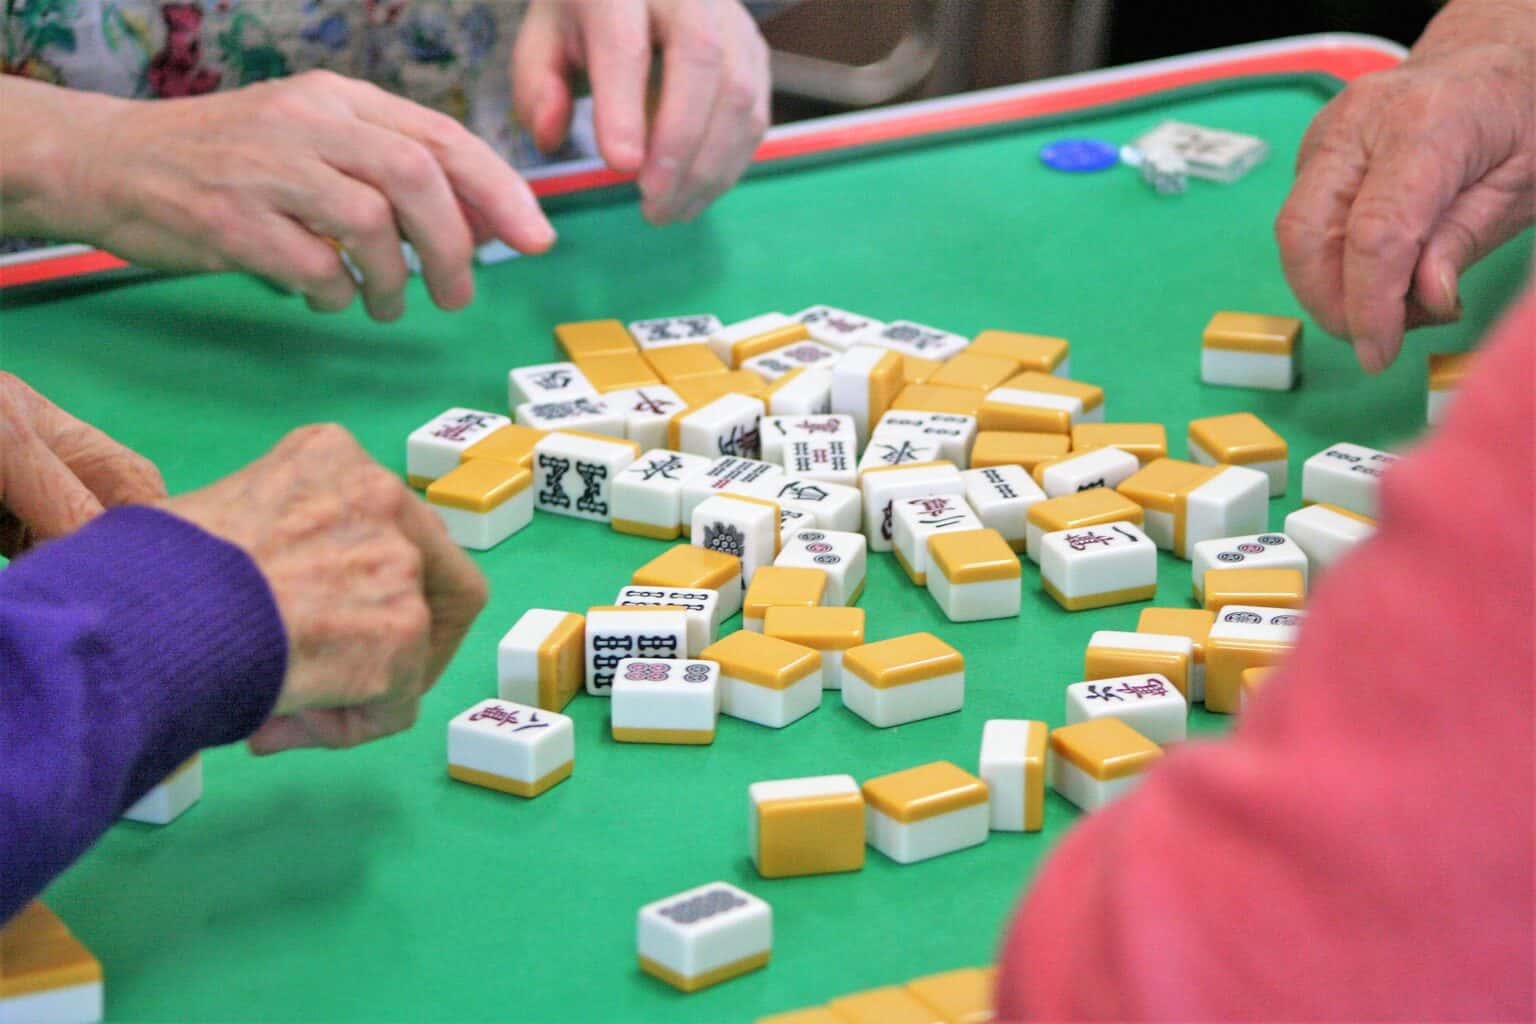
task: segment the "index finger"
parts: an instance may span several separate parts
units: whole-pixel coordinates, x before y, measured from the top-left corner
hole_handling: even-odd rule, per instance
[[[484,141],[448,115],[433,111],[363,83],[353,83],[354,97],[359,115],[378,125],[398,132],[426,147],[437,160],[457,197],[480,214],[499,239],[524,253],[545,252],[555,242],[555,233],[527,182]]]
[[[1325,330],[1343,337],[1348,330],[1343,287],[1343,269],[1345,231],[1352,205],[1366,171],[1366,154],[1357,136],[1347,130],[1335,132],[1318,123],[1306,137],[1292,188],[1274,224],[1284,275],[1297,298]]]
[[[403,534],[422,554],[423,595],[431,616],[428,658],[421,691],[429,690],[450,660],[487,600],[487,584],[483,575],[463,551],[452,541],[438,516],[416,496],[408,495],[401,505],[397,523]]]

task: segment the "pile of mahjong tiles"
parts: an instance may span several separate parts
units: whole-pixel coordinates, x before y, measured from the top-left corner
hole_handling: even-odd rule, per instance
[[[861,781],[845,775],[759,781],[749,786],[751,858],[764,879],[861,870],[867,846],[904,865],[983,843],[991,831],[1039,831],[1047,785],[1087,812],[1129,789],[1169,744],[1184,740],[1189,703],[1236,713],[1295,637],[1308,583],[1373,530],[1377,480],[1393,455],[1341,442],[1305,460],[1302,506],[1271,531],[1268,502],[1285,491],[1289,453],[1284,438],[1248,412],[1190,421],[1185,459],[1172,458],[1162,424],[1108,422],[1102,388],[1074,378],[1066,339],[989,329],[973,339],[910,321],[886,322],[820,305],[791,316],[771,312],[728,326],[708,315],[559,324],[553,332],[568,361],[511,369],[508,415],[452,408],[409,435],[408,472],[460,544],[482,550],[498,543],[541,513],[590,521],[657,541],[659,549],[618,591],[581,610],[530,609],[500,641],[497,691],[448,724],[448,763],[453,778],[531,799],[572,774],[575,730],[562,711],[579,690],[610,700],[612,738],[631,744],[711,744],[720,714],[779,729],[821,708],[823,691],[838,690],[846,712],[884,729],[962,709],[966,658],[952,643],[925,631],[870,641],[860,601],[869,553],[888,552],[952,623],[1019,616],[1024,586],[1039,586],[1068,613],[1153,598],[1161,549],[1193,563],[1191,606],[1144,609],[1136,632],[1097,631],[1087,645],[1081,679],[1065,687],[1062,725],[1002,718],[984,723],[966,769],[944,760]],[[770,955],[771,913],[766,901],[718,881],[639,910],[639,961],[645,970],[688,992],[762,965]],[[1288,390],[1297,381],[1302,326],[1296,318],[1221,311],[1203,332],[1201,375],[1208,384]]]

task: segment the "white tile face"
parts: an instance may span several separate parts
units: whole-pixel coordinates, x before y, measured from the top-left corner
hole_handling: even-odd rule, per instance
[[[857,432],[850,416],[823,414],[819,415],[766,415],[760,423],[760,438],[763,461],[782,464],[790,440],[844,440],[851,446],[856,445]]]
[[[509,408],[514,409],[525,403],[557,402],[575,397],[596,395],[596,390],[578,367],[572,362],[558,362],[515,368],[509,372]]]
[[[1043,721],[992,719],[984,723],[979,759],[979,777],[988,785],[990,812],[990,830],[995,831],[1025,831],[1026,775],[1026,755],[1032,735],[1045,733],[1048,729]],[[1041,783],[1044,775],[1042,764]]]
[[[624,418],[624,438],[634,441],[644,449],[667,447],[668,424],[673,416],[685,408],[685,402],[667,385],[647,385],[643,387],[610,391],[603,395],[604,402]]]
[[[672,660],[683,658],[687,652],[688,627],[687,614],[682,611],[598,609],[589,610],[586,620],[585,648],[587,693],[599,696],[608,696],[619,663],[626,658],[643,658]]]
[[[564,715],[535,707],[497,699],[489,699],[480,702],[452,719],[448,726],[448,761],[452,765],[532,784],[574,760],[574,729],[571,719]]]
[[[1445,416],[1451,400],[1456,393],[1455,389],[1448,390],[1427,390],[1426,413],[1426,423],[1430,426],[1435,426],[1442,422]]]
[[[805,371],[776,389],[769,397],[769,412],[775,415],[823,415],[831,412],[832,375],[830,369],[815,369]]]
[[[611,692],[611,720],[613,729],[645,729],[714,732],[720,701],[720,672],[718,663],[705,660],[624,659],[617,665]]]
[[[742,361],[742,368],[755,372],[770,382],[777,380],[786,374],[798,369],[829,368],[840,353],[840,349],[812,340],[803,340]]]
[[[498,414],[463,408],[451,408],[412,432],[407,438],[407,475],[415,482],[432,482],[458,466],[462,452],[495,431],[511,423],[510,418]]]
[[[1208,385],[1283,391],[1292,389],[1299,375],[1299,345],[1292,356],[1201,347],[1201,381]]]
[[[1184,557],[1188,557],[1193,547],[1205,540],[1267,532],[1269,478],[1258,471],[1238,466],[1229,466],[1222,469],[1215,478],[1193,489],[1186,498]]]
[[[898,320],[890,323],[874,335],[870,344],[897,351],[903,354],[941,361],[947,360],[964,351],[971,344],[968,338],[930,326],[910,321]]]
[[[703,472],[689,476],[682,482],[681,513],[684,524],[691,524],[693,512],[701,502],[713,495],[727,493],[772,497],[763,490],[783,476],[783,471],[779,466],[764,462],[732,456],[716,458]]]
[[[1135,456],[1119,448],[1106,447],[1075,455],[1047,467],[1042,474],[1042,488],[1048,497],[1060,497],[1097,487],[1114,488],[1141,468]]]
[[[959,470],[950,464],[935,465],[874,471],[863,475],[860,484],[863,495],[863,529],[872,551],[891,551],[894,539],[894,522],[892,504],[897,499],[963,493],[964,487]]]
[[[1190,175],[1226,183],[1238,180],[1267,156],[1269,145],[1259,137],[1174,121],[1164,121],[1136,139],[1132,145],[1140,151],[1161,150],[1174,154],[1184,162]]]
[[[1073,599],[1155,585],[1157,565],[1156,548],[1145,534],[1130,523],[1111,523],[1102,525],[1045,533],[1041,539],[1041,576],[1068,599]]]
[[[734,346],[740,342],[772,330],[791,325],[796,322],[779,312],[769,312],[719,328],[708,338],[708,343],[716,355],[728,366],[734,367],[732,352]]]
[[[926,589],[948,619],[953,622],[978,621],[1019,616],[1022,605],[1022,587],[1020,578],[992,580],[953,584],[940,572],[929,567],[926,579]]]
[[[706,343],[708,338],[723,326],[717,316],[706,314],[689,315],[657,318],[632,322],[627,327],[640,349],[651,349],[677,345]]]
[[[770,951],[772,944],[772,911],[766,902],[726,882],[712,882],[648,904],[639,910],[637,928],[637,954],[689,979]]]
[[[473,550],[489,550],[531,523],[534,507],[534,490],[529,486],[487,512],[479,513],[429,502],[430,506],[443,522],[451,539],[460,546]]]
[[[546,609],[528,609],[499,642],[497,653],[498,679],[498,697],[502,700],[533,706],[538,704],[539,677],[538,656],[539,649],[551,632],[567,618],[568,612]]]
[[[968,467],[970,454],[977,432],[977,417],[956,414],[923,412],[907,410],[889,410],[880,419],[872,434],[872,439],[905,436],[917,437],[927,442],[936,442],[939,446],[938,458],[949,461],[962,469]]]
[[[966,499],[986,527],[997,530],[1018,550],[1026,542],[1028,511],[1033,505],[1046,498],[1043,491],[1022,466],[1008,465],[968,470],[961,473]]]
[[[1211,569],[1294,569],[1301,572],[1304,584],[1307,580],[1308,564],[1306,555],[1299,545],[1281,533],[1264,533],[1237,537],[1219,538],[1200,542],[1193,547],[1191,561],[1191,573],[1196,599],[1203,601],[1205,573]]]
[[[780,537],[781,547],[800,531],[806,529],[813,529],[819,526],[819,522],[814,514],[795,509],[780,508]]]
[[[1210,632],[1208,641],[1244,641],[1265,644],[1293,645],[1305,616],[1304,611],[1256,606],[1229,605],[1220,610]]]
[[[521,425],[548,431],[567,429],[599,434],[622,439],[625,434],[625,418],[601,396],[577,396],[569,399],[536,403],[525,403],[516,407],[516,421]]]
[[[839,350],[844,350],[858,344],[864,344],[885,326],[883,322],[831,306],[820,305],[810,307],[795,314],[795,319],[805,324],[813,340]]]
[[[862,521],[862,495],[856,487],[798,476],[780,476],[764,482],[753,491],[753,495],[777,502],[784,509],[791,509],[813,514],[820,528],[849,532],[858,532]]]
[[[1269,492],[1270,498],[1283,496],[1286,490],[1288,473],[1288,459],[1244,462],[1232,462],[1226,464],[1239,465],[1263,473],[1268,477],[1270,486]],[[1192,439],[1186,439],[1190,460],[1200,465],[1211,466],[1221,464],[1208,452],[1203,449]]]
[[[778,517],[775,509],[758,501],[744,501],[729,496],[717,495],[706,499],[695,508],[691,520],[691,543],[695,546],[741,558],[743,586],[749,586],[758,568],[772,564],[778,548]]]
[[[1349,443],[1338,443],[1307,459],[1303,467],[1303,502],[1308,503],[1324,503],[1336,505],[1361,515],[1373,518],[1378,516],[1377,494],[1381,475],[1397,461],[1398,457],[1389,453]]]
[[[683,608],[687,615],[687,657],[697,657],[702,650],[714,642],[723,615],[719,592],[708,588],[686,589],[631,585],[620,588],[613,604],[620,607],[637,606],[668,606]]]
[[[831,368],[831,408],[833,412],[853,418],[859,438],[867,436],[871,427],[872,412],[877,413],[884,410],[870,410],[869,390],[870,378],[879,363],[887,354],[886,349],[860,344],[848,349]]]
[[[646,452],[619,473],[613,482],[611,518],[653,526],[663,530],[680,527],[682,523],[682,491],[684,480],[704,473],[712,463],[708,458],[662,449],[654,449]]]
[[[982,529],[983,525],[960,494],[954,493],[893,500],[892,504],[893,548],[916,585],[924,585],[929,571],[928,540],[941,533]]]
[[[175,820],[200,799],[203,789],[203,773],[201,757],[196,755],[163,782],[152,788],[122,814],[123,819],[149,824],[165,825]]]
[[[942,457],[940,444],[917,436],[903,435],[882,435],[878,432],[872,435],[858,464],[858,470],[861,474],[870,469],[939,461]]]
[[[1188,706],[1184,696],[1167,678],[1159,674],[1145,674],[1073,683],[1066,688],[1065,722],[1072,724],[1103,717],[1116,717],[1159,746],[1186,739]]]
[[[686,453],[712,457],[737,457],[756,460],[760,451],[759,436],[759,422],[766,408],[760,399],[738,394],[727,394],[684,415],[679,422],[679,449]]]
[[[823,670],[819,668],[783,690],[771,689],[728,676],[723,676],[722,713],[732,717],[773,728],[785,727],[819,708],[821,699]]]
[[[1374,526],[1319,505],[1312,505],[1290,513],[1284,521],[1284,531],[1307,555],[1310,570],[1314,573],[1324,572],[1356,545],[1369,538],[1376,531]]]
[[[821,529],[799,530],[784,542],[782,549],[774,561],[775,566],[819,569],[827,574],[827,585],[822,599],[825,606],[846,606],[854,603],[863,588],[866,572],[866,538],[860,533]]]
[[[872,807],[866,807],[866,835],[868,844],[898,863],[909,864],[979,845],[987,840],[989,834],[990,812],[987,802],[910,823],[898,822]]]
[[[99,982],[65,986],[0,998],[0,1024],[94,1024],[104,1019],[103,985]]]
[[[923,681],[885,688],[873,687],[853,673],[844,671],[842,675],[841,692],[844,706],[875,727],[888,728],[961,710],[964,703],[964,672],[958,672]]]
[[[533,497],[535,510],[608,523],[612,518],[612,490],[614,481],[634,460],[633,448],[627,444],[608,444],[596,439],[554,432],[535,444]]]
[[[1098,780],[1052,752],[1048,755],[1048,767],[1052,788],[1059,794],[1085,812],[1096,811],[1132,790],[1141,782],[1144,771],[1112,780]]]
[[[856,442],[850,438],[796,438],[789,441],[783,456],[783,466],[791,477],[827,482],[849,487],[856,486],[860,469]]]

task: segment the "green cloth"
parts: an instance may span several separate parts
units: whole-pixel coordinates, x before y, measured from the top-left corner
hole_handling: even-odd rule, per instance
[[[1080,677],[1084,646],[1094,629],[1134,629],[1142,604],[1067,615],[1046,598],[1030,565],[1019,619],[950,625],[886,554],[873,557],[865,598],[871,639],[930,629],[968,656],[967,700],[963,712],[886,731],[872,729],[827,695],[820,710],[780,732],[725,718],[710,748],[641,747],[612,743],[601,699],[577,697],[575,777],[530,803],[447,779],[444,731],[451,716],[495,691],[495,644],[523,610],[534,606],[576,610],[607,602],[663,544],[543,514],[525,531],[477,560],[492,581],[491,602],[408,734],[348,753],[296,753],[258,762],[237,748],[207,754],[203,802],[166,829],[121,824],[46,896],[103,962],[112,1020],[737,1021],[944,969],[989,962],[1014,901],[1076,812],[1050,795],[1042,834],[998,834],[978,849],[903,868],[872,851],[862,873],[764,882],[747,856],[746,786],[754,780],[846,772],[863,779],[940,758],[974,771],[983,721],[997,716],[1063,721],[1063,688]],[[1286,394],[1203,387],[1198,380],[1199,332],[1216,309],[1295,314],[1270,233],[1301,135],[1328,93],[1309,80],[1219,90],[1079,119],[766,175],[747,181],[695,224],[651,230],[629,193],[559,211],[555,252],[478,271],[479,301],[458,315],[433,311],[417,281],[400,324],[374,326],[357,310],[326,318],[235,275],[162,281],[6,308],[5,364],[68,409],[156,459],[174,491],[201,486],[256,458],[293,426],[322,419],[343,422],[383,464],[403,473],[407,432],[451,405],[503,410],[509,367],[557,359],[550,328],[561,321],[713,311],[728,321],[825,302],[885,319],[908,318],[965,333],[1005,327],[1069,337],[1075,377],[1105,386],[1108,419],[1165,422],[1178,457],[1189,418],[1251,409],[1291,442],[1291,490],[1271,503],[1270,528],[1299,504],[1300,462],[1333,441],[1402,447],[1423,429],[1426,352],[1467,348],[1522,282],[1529,236],[1493,255],[1465,277],[1465,322],[1414,334],[1400,363],[1379,379],[1365,379],[1346,348],[1309,325],[1304,383]],[[635,969],[635,912],[641,904],[717,878],[738,884],[774,905],[776,945],[768,968],[695,996],[680,996]],[[1066,133],[1125,142],[1167,116],[1257,134],[1274,147],[1268,162],[1231,187],[1195,181],[1183,197],[1155,196],[1128,168],[1079,177],[1044,170],[1035,151]],[[1158,604],[1189,605],[1189,565],[1161,555]],[[1193,731],[1219,733],[1230,721],[1196,710]]]

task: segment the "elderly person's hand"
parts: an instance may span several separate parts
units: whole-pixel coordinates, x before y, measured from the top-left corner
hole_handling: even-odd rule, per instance
[[[401,249],[402,237],[416,248],[432,299],[444,309],[460,308],[473,297],[472,259],[475,242],[497,238],[524,252],[544,251],[555,235],[527,184],[490,147],[449,116],[428,110],[361,81],[318,70],[222,93],[177,100],[129,101],[0,77],[0,147],[9,165],[1,173],[7,232],[95,244],[142,265],[173,271],[245,270],[303,293],[316,311],[345,309],[360,291],[371,317],[388,321],[401,315],[408,272]],[[343,250],[359,272],[360,285],[342,261]]]
[[[439,518],[398,479],[373,461],[343,428],[317,425],[295,431],[257,462],[203,489],[161,502],[163,508],[246,550],[268,580],[288,636],[288,668],[273,716],[248,739],[256,754],[310,746],[347,747],[405,729],[414,722],[421,696],[434,684],[487,599],[486,580],[450,538]]]
[[[1356,80],[1321,111],[1302,142],[1294,187],[1275,224],[1286,276],[1302,304],[1326,330],[1352,341],[1362,367],[1377,373],[1397,358],[1406,328],[1453,321],[1460,316],[1459,272],[1536,220],[1536,0],[1455,0],[1435,18],[1402,66]]]
[[[513,89],[517,114],[542,149],[557,148],[568,130],[572,106],[571,74],[585,68],[591,84],[597,140],[603,159],[617,171],[637,174],[644,215],[654,223],[691,219],[739,179],[769,123],[770,80],[767,47],[747,11],[735,0],[533,0],[515,45],[512,63]],[[652,125],[647,125],[646,99],[654,46],[661,51],[661,91]]]
[[[36,543],[67,535],[101,514],[104,508],[124,504],[153,502],[166,495],[160,473],[152,462],[58,408],[15,376],[0,371],[0,555],[13,558]]]

